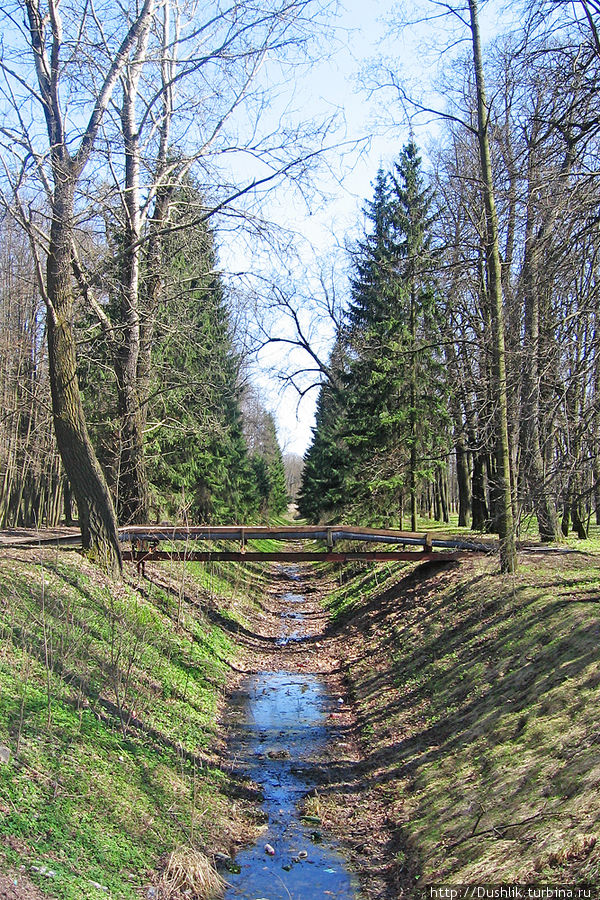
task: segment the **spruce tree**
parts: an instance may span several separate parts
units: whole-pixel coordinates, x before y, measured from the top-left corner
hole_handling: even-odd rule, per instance
[[[322,385],[317,402],[316,419],[312,442],[305,456],[301,486],[297,501],[299,513],[309,521],[316,522],[337,517],[345,508],[347,481],[350,473],[348,447],[344,436],[346,405],[342,383],[346,361],[345,342],[338,336],[328,364],[333,378]]]
[[[431,225],[432,195],[424,184],[419,154],[412,139],[404,148],[392,175],[378,171],[372,200],[366,207],[367,228],[355,251],[350,303],[342,338],[344,363],[339,376],[341,391],[322,388],[314,438],[306,459],[300,509],[307,518],[316,519],[327,509],[348,512],[374,524],[391,524],[389,519],[403,519],[404,497],[410,497],[411,528],[417,529],[417,499],[424,483],[434,480],[445,456],[446,398],[440,359],[435,347],[439,337],[436,315],[437,298],[432,275]]]
[[[395,224],[399,263],[398,275],[404,287],[408,306],[405,330],[409,403],[408,412],[409,435],[408,439],[409,457],[408,484],[409,488],[411,528],[417,530],[417,486],[421,478],[432,479],[435,467],[435,455],[444,448],[445,427],[447,420],[444,385],[441,380],[441,361],[431,348],[439,338],[438,323],[436,319],[436,296],[432,273],[432,191],[425,186],[421,168],[421,160],[415,143],[412,139],[403,149],[393,175],[395,206]]]
[[[148,428],[151,438],[148,450],[153,505],[160,514],[179,519],[185,517],[196,522],[240,522],[256,513],[259,502],[244,434],[240,404],[242,391],[239,381],[240,360],[233,343],[226,304],[220,279],[215,270],[215,253],[212,235],[205,226],[172,245],[169,277],[165,285],[166,293],[160,305],[152,356],[153,383],[148,407]]]
[[[268,520],[271,516],[280,514],[286,511],[289,500],[287,492],[285,472],[282,453],[277,436],[275,421],[272,414],[265,409],[256,395],[251,398],[252,409],[251,414],[246,404],[243,406],[244,430],[250,454],[251,463],[254,475],[260,515],[263,520]]]

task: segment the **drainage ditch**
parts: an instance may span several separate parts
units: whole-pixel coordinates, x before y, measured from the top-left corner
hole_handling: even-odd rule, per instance
[[[318,675],[282,671],[261,672],[244,680],[231,700],[231,715],[238,724],[229,746],[235,772],[253,779],[262,789],[266,827],[258,843],[237,855],[227,874],[229,885],[224,900],[319,900],[324,897],[339,900],[356,900],[358,893],[357,880],[348,870],[343,856],[321,831],[318,816],[301,816],[298,807],[303,798],[323,781],[318,761],[333,731],[327,719],[337,704]],[[302,593],[283,594],[282,631],[277,643],[280,648],[305,640],[302,607],[305,599]],[[285,572],[294,581],[298,580],[295,571]]]

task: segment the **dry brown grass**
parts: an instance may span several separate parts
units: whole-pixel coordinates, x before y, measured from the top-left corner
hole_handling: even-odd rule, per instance
[[[222,895],[227,884],[216,870],[206,855],[199,851],[189,848],[181,848],[172,852],[167,859],[165,867],[158,884],[158,896],[163,900],[184,900],[212,900]]]
[[[596,837],[592,835],[584,835],[578,837],[576,841],[571,845],[563,848],[559,851],[551,853],[548,859],[548,864],[555,867],[570,862],[584,858],[589,855],[596,845],[597,841]]]

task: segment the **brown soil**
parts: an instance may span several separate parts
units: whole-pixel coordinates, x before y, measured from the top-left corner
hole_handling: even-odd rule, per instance
[[[22,875],[14,876],[0,875],[0,900],[44,900],[44,896],[38,888],[30,882],[27,877]]]

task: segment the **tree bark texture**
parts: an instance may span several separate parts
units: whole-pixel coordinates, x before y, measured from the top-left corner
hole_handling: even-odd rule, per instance
[[[516,549],[512,503],[506,369],[502,283],[502,275],[499,250],[499,230],[495,202],[488,128],[489,113],[485,91],[478,17],[477,0],[469,0],[473,58],[477,93],[477,114],[479,151],[486,222],[486,256],[492,329],[493,390],[498,422],[497,457],[497,478],[500,501],[499,518],[500,564],[502,572],[509,573],[516,571]]]
[[[83,546],[102,565],[112,574],[118,572],[122,565],[115,512],[105,479],[90,440],[85,420],[77,376],[76,347],[72,325],[72,313],[73,301],[71,275],[71,250],[73,234],[73,175],[68,171],[56,179],[53,200],[53,211],[47,265],[47,291],[51,303],[47,333],[53,417],[58,448],[77,503]]]

